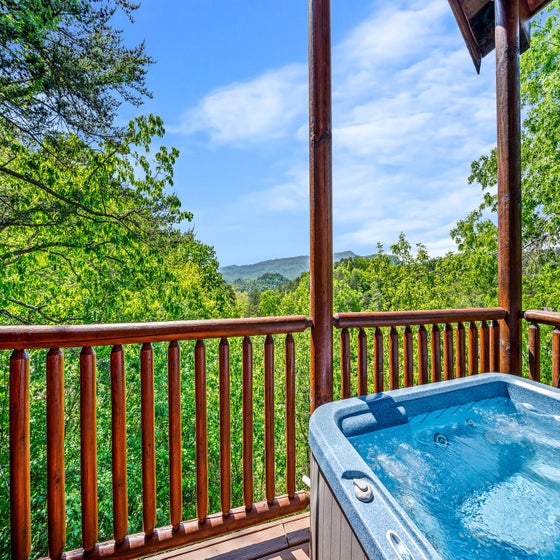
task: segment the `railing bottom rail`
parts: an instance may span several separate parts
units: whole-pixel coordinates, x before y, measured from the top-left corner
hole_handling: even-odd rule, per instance
[[[144,533],[140,533],[127,536],[122,544],[117,545],[114,541],[98,544],[92,551],[87,553],[82,549],[65,553],[64,560],[75,560],[103,558],[132,559],[184,546],[226,533],[239,530],[250,526],[300,512],[306,509],[309,504],[309,494],[305,491],[298,491],[291,497],[285,496],[277,497],[271,504],[265,501],[253,504],[252,508],[248,510],[243,506],[234,509],[227,515],[217,513],[206,517],[203,523],[193,520],[180,523],[175,531],[172,526],[157,528],[148,538]]]

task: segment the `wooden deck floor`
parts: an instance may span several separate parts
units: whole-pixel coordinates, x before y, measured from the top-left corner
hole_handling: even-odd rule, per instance
[[[150,560],[309,560],[309,513],[305,513],[241,531],[228,535],[156,556],[150,558]]]

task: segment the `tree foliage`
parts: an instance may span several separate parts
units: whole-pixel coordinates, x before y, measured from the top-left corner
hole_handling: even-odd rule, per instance
[[[183,209],[173,189],[173,170],[179,151],[159,144],[165,131],[161,119],[153,116],[138,117],[123,128],[113,125],[121,101],[138,103],[146,92],[143,83],[144,68],[149,61],[141,46],[134,49],[123,48],[120,32],[110,27],[110,19],[118,7],[131,16],[136,7],[125,1],[43,0],[0,1],[0,238],[0,324],[92,323],[229,317],[236,312],[232,290],[222,280],[213,248],[197,240],[187,225],[192,215]],[[33,556],[47,556],[45,350],[29,351],[31,363],[30,435]],[[65,459],[68,548],[80,547],[80,392],[79,349],[65,350]],[[101,541],[112,539],[110,347],[97,347],[97,443]],[[142,484],[138,466],[142,463],[139,346],[126,345],[127,427],[130,531],[142,530]],[[168,477],[167,431],[167,350],[163,344],[154,344],[158,481]],[[0,515],[9,520],[8,369],[9,353],[0,353]],[[195,387],[192,344],[184,343],[181,363],[185,466],[194,464]],[[219,474],[215,474],[219,444],[215,420],[209,429],[209,452],[215,484],[211,485],[210,500],[213,508],[219,493]],[[218,372],[208,366],[209,416],[213,419],[219,409]],[[196,492],[193,469],[184,478],[185,514],[193,518]],[[158,524],[167,524],[168,486],[158,485]],[[9,522],[0,526],[0,558],[9,558]],[[217,345],[208,344],[209,364],[217,362]],[[232,391],[232,400],[239,402],[240,383]],[[237,465],[241,463],[239,449],[231,451]]]
[[[560,261],[560,79],[558,72],[560,61],[560,17],[558,13],[558,2],[553,2],[548,10],[533,22],[533,34],[530,48],[521,58],[521,98],[523,117],[521,146],[522,152],[522,236],[524,279],[524,307],[543,307],[559,309],[560,305],[560,291],[558,287],[558,268]],[[485,197],[479,208],[458,224],[454,232],[460,249],[485,261],[481,256],[490,254],[495,250],[497,233],[495,224],[497,172],[496,150],[482,156],[472,164],[472,172],[469,181],[481,185]]]
[[[133,48],[125,47],[121,31],[110,25],[117,10],[131,18],[138,6],[126,0],[1,0],[0,5],[0,235],[1,289],[0,314],[7,323],[99,322],[204,317],[219,312],[231,314],[231,291],[221,282],[213,250],[179,227],[192,218],[172,191],[174,166],[179,151],[160,146],[153,152],[152,142],[164,135],[163,121],[155,116],[138,117],[127,126],[115,126],[115,117],[122,102],[139,104],[148,93],[143,82],[147,64],[151,62],[142,45]]]
[[[342,261],[334,268],[334,311],[383,311],[416,309],[482,307],[497,305],[497,231],[496,222],[497,200],[496,195],[497,173],[496,150],[472,162],[471,183],[478,183],[483,190],[480,206],[458,222],[451,232],[458,250],[441,257],[431,258],[421,243],[414,249],[402,234],[387,255],[379,245],[378,253],[369,259],[355,258]],[[557,2],[553,2],[550,9],[533,23],[534,30],[531,47],[521,58],[523,122],[522,135],[522,222],[524,307],[560,309],[560,148],[560,76],[557,70],[560,65],[560,19]],[[280,308],[284,312],[304,312],[308,305],[307,276],[283,291]]]
[[[33,151],[21,144],[9,172],[0,177],[0,259],[2,263],[0,312],[6,321],[14,323],[87,322],[207,317],[219,310],[228,315],[229,293],[217,271],[218,264],[212,249],[197,241],[190,231],[181,233],[177,226],[192,215],[182,210],[176,194],[167,191],[173,180],[173,166],[179,152],[162,146],[150,157],[151,141],[164,133],[160,118],[149,116],[135,119],[119,143],[107,141],[95,150],[74,135],[58,136],[56,140],[71,157],[59,163],[48,156],[49,142],[44,140],[44,149]]]
[[[111,26],[111,21],[118,9],[131,18],[138,6],[127,0],[99,0],[95,2],[84,0],[1,0],[0,5],[0,115],[3,130],[27,143],[40,144],[46,136],[72,132],[83,140],[97,140],[118,137],[122,131],[114,126],[115,117],[122,101],[138,105],[148,92],[145,87],[146,66],[152,61],[145,53],[144,44],[130,48],[124,45],[121,31]],[[4,144],[11,141],[11,136],[3,136]]]

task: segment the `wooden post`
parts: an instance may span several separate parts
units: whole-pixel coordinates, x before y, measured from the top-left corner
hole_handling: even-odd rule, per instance
[[[53,560],[57,560],[62,557],[66,543],[66,519],[65,486],[64,435],[65,430],[64,413],[64,357],[61,348],[50,348],[46,358],[46,400],[47,416],[46,420],[47,436],[47,526],[49,557]]]
[[[96,354],[92,347],[87,346],[82,348],[80,355],[80,427],[81,441],[80,445],[81,465],[82,530],[82,546],[86,552],[91,552],[95,546],[99,537],[98,524],[98,483],[97,460],[97,429]]]
[[[520,49],[519,24],[519,0],[495,0],[495,19],[497,118],[498,196],[498,279],[499,303],[507,312],[506,318],[501,322],[500,337],[500,372],[521,374],[521,206],[520,79],[519,63]]]
[[[333,392],[333,343],[332,338],[333,322],[332,272],[333,260],[332,237],[332,142],[331,119],[331,62],[330,39],[330,0],[309,0],[309,50],[310,114],[309,132],[310,144],[310,310],[313,323],[311,330],[311,367],[310,376],[311,398],[311,411],[323,404],[332,400]]]
[[[29,394],[30,378],[30,367],[29,356],[25,350],[14,350],[10,360],[10,416],[9,423],[10,467],[11,557],[15,560],[25,560],[31,555],[31,511],[30,488],[30,398]]]

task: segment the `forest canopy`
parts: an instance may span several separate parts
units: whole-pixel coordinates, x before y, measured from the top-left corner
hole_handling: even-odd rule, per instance
[[[132,18],[138,5],[122,0],[91,2],[84,0],[2,0],[0,6],[0,321],[6,324],[131,321],[228,316],[232,311],[232,294],[218,273],[218,264],[213,249],[197,240],[185,224],[192,219],[173,191],[173,169],[179,153],[176,149],[152,144],[164,135],[163,121],[154,115],[140,116],[125,126],[114,125],[122,102],[139,106],[148,93],[144,78],[151,60],[142,44],[125,48],[121,31],[110,25],[117,10]]]

